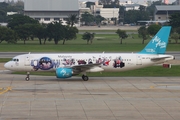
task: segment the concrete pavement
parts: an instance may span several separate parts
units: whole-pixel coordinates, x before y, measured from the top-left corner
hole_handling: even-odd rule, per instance
[[[4,74],[0,73],[0,88],[4,87],[5,90],[7,86],[11,86],[12,90],[4,93],[0,95],[0,120],[18,119],[37,120],[50,120],[48,119],[57,120],[123,120],[121,119],[130,120],[150,120],[154,119],[171,120],[180,120],[180,84],[179,77],[91,77],[89,81],[85,82],[78,77],[74,77],[70,79],[57,79],[52,76],[31,76],[31,80],[27,82],[24,80],[25,76],[21,75]]]

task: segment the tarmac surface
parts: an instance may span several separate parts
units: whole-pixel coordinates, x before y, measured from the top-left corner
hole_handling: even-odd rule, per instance
[[[0,75],[0,120],[69,120],[180,120],[180,77],[90,77],[90,80],[86,82],[81,80],[81,78],[77,77],[73,77],[69,79],[56,79],[56,77],[50,76],[31,76],[31,81],[25,81],[25,75],[18,75],[10,74],[6,71],[1,70]]]

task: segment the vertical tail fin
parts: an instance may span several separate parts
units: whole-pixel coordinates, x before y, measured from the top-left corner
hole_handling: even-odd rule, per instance
[[[169,36],[170,34],[171,26],[165,26],[161,28],[158,32],[151,40],[141,52],[138,53],[142,54],[164,54],[166,52],[166,48],[168,43]]]

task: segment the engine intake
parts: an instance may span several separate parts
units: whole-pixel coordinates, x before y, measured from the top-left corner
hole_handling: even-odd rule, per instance
[[[56,71],[56,77],[59,78],[68,78],[72,77],[73,73],[72,69],[70,68],[57,68]]]

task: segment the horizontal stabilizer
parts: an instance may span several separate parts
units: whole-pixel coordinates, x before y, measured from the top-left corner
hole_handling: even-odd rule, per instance
[[[151,58],[152,61],[158,61],[170,58],[171,60],[172,58],[172,56],[165,56],[161,57],[162,56],[158,57]],[[173,59],[175,59],[174,56]]]

